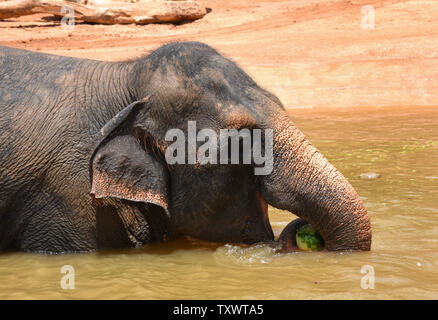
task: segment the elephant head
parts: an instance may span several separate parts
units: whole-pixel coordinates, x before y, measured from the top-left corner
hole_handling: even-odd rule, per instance
[[[278,98],[260,87],[234,63],[204,44],[193,42],[167,44],[148,56],[131,62],[130,93],[137,100],[125,108],[100,131],[90,165],[91,191],[95,198],[115,198],[137,203],[146,203],[155,208],[156,214],[168,217],[170,234],[190,236],[202,240],[220,242],[254,243],[275,240],[268,216],[268,204],[292,212],[316,227],[324,239],[328,250],[370,250],[371,238],[370,220],[361,199],[350,184],[305,137],[289,118]],[[197,130],[206,129],[218,134],[221,129],[227,129],[272,131],[272,140],[261,139],[259,146],[252,142],[248,148],[262,148],[269,144],[272,148],[272,169],[261,175],[254,174],[257,163],[240,161],[231,165],[220,162],[190,162],[189,152],[182,158],[186,163],[169,163],[166,153],[175,141],[166,137],[170,129],[177,129],[187,137],[190,133],[190,124],[195,122]],[[193,145],[185,141],[186,150],[198,151],[205,138]],[[241,151],[238,161],[245,157]],[[221,150],[213,158],[220,157]]]

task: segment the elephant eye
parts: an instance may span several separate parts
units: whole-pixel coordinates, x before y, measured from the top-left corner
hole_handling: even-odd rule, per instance
[[[235,129],[239,130],[244,129],[250,129],[250,130],[255,126],[256,122],[254,117],[246,110],[240,110],[232,113],[228,116],[226,120],[228,130],[229,129]]]

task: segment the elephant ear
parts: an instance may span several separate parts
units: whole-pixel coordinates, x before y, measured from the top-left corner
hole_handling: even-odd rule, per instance
[[[99,133],[95,147],[90,160],[91,195],[96,199],[105,198],[113,198],[154,204],[163,208],[168,216],[168,184],[169,180],[166,166],[149,150],[143,146],[125,125],[130,115],[134,113],[135,106],[144,105],[145,99],[129,105],[105,125]]]

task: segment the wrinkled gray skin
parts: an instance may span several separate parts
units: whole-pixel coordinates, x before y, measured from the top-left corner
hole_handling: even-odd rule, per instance
[[[235,64],[204,43],[170,43],[141,59],[117,63],[102,62],[49,55],[4,47],[0,48],[0,250],[12,248],[36,252],[75,252],[143,245],[147,243],[188,236],[208,241],[248,243],[272,241],[274,237],[267,215],[267,204],[293,212],[316,227],[325,239],[328,250],[369,250],[371,243],[370,221],[362,202],[350,184],[310,143],[289,119],[281,103],[275,96],[261,88]],[[269,176],[254,176],[254,165],[168,165],[162,156],[170,143],[163,138],[169,128],[179,128],[186,131],[188,120],[197,120],[197,129],[212,128],[218,132],[220,128],[272,128],[274,132],[274,168]]]

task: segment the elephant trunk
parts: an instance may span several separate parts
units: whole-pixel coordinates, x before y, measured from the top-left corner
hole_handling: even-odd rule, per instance
[[[271,174],[261,177],[261,193],[265,200],[274,207],[290,211],[315,227],[324,239],[328,250],[358,250],[369,251],[371,246],[371,231],[370,220],[362,201],[354,189],[344,176],[332,165],[322,155],[306,138],[302,132],[298,130],[285,113],[275,118],[273,132],[273,169]]]

